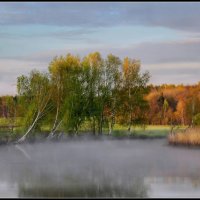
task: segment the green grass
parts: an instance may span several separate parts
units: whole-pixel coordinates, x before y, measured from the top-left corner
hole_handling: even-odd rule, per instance
[[[129,133],[127,130],[128,130],[128,126],[117,124],[115,124],[112,136],[117,137],[124,137],[129,136],[139,138],[162,138],[167,137],[167,136],[171,129],[171,126],[169,125],[150,125],[143,127],[140,126],[132,127],[132,130],[130,134]],[[86,133],[91,132],[91,128],[89,122],[85,122],[81,127],[79,133],[82,134]],[[42,131],[46,132],[50,131],[50,127],[51,128],[49,125],[45,125],[42,127]],[[103,133],[104,135],[108,135],[108,128],[103,128]],[[175,127],[179,129],[179,130],[184,128],[186,127]]]
[[[125,137],[138,138],[163,138],[167,137],[171,129],[171,126],[167,125],[150,125],[143,127],[139,126],[135,127],[132,127],[132,129],[130,133],[127,131],[128,127],[124,125],[116,124],[115,123],[114,129],[112,135],[112,137],[121,138]],[[2,128],[0,130],[0,140],[14,139],[18,138],[24,134],[25,130],[21,127],[16,127],[18,128],[14,128],[13,133],[11,130]],[[89,123],[84,123],[80,130],[80,134],[82,134],[91,132]],[[0,118],[0,125],[4,126],[12,124],[14,124],[12,120],[13,119]],[[51,126],[49,125],[43,125],[41,128],[41,134],[47,134],[51,131]],[[21,121],[21,119],[20,118],[16,118],[15,123],[15,125],[20,125]],[[104,135],[108,135],[108,128],[103,128],[103,133]],[[184,127],[176,127],[177,130],[180,130],[186,128]],[[34,133],[30,134],[34,137]],[[63,130],[58,130],[61,131]]]
[[[132,130],[130,134],[128,131],[126,126],[123,126],[117,125],[113,132],[113,136],[118,137],[125,137],[129,135],[130,137],[141,138],[160,138],[167,137],[168,134],[171,128],[170,126],[160,126],[154,125],[156,126],[150,125],[152,126],[147,126],[144,128],[140,127],[136,127],[133,129]]]
[[[134,130],[133,128],[130,134],[127,130],[128,128],[129,127],[118,125],[114,128],[113,135],[115,137],[125,137],[127,136],[135,138],[166,138],[168,135],[171,129],[171,126],[167,125],[149,125],[144,127],[146,128],[140,127],[134,127]],[[175,131],[180,130],[182,130],[186,128],[185,126],[178,126],[174,128]]]

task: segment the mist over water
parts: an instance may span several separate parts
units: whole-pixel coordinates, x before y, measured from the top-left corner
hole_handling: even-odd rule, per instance
[[[200,151],[196,149],[179,148],[168,146],[166,139],[126,140],[105,140],[82,139],[78,140],[71,140],[63,142],[46,142],[31,144],[0,146],[0,193],[1,197],[174,197],[196,197],[200,196]]]

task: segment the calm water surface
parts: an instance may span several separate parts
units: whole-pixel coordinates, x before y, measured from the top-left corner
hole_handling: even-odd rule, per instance
[[[180,148],[168,146],[165,139],[147,140],[83,140],[79,141],[57,142],[44,142],[46,143],[1,146],[0,151],[0,197],[200,197],[200,149],[196,149]]]

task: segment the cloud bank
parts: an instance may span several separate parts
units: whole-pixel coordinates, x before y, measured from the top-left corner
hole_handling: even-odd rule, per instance
[[[159,84],[164,83],[173,83],[177,84],[181,83],[192,84],[199,81],[200,73],[200,2],[173,3],[167,2],[153,2],[149,3],[145,2],[91,2],[29,2],[0,2],[0,94],[13,94],[16,90],[15,86],[17,76],[28,73],[34,68],[42,70],[47,70],[49,62],[56,56],[72,53],[83,56],[93,51],[100,51],[104,58],[108,53],[112,53],[122,58],[127,56],[141,60],[143,70],[149,70],[152,76],[151,83]]]

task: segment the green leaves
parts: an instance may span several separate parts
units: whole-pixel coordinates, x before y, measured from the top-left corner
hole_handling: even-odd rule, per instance
[[[142,117],[138,117],[146,106],[145,101],[143,98],[146,90],[146,85],[149,79],[149,73],[140,74],[140,61],[127,58],[122,62],[119,57],[109,54],[104,60],[99,52],[93,52],[81,59],[80,57],[69,54],[65,56],[55,57],[49,65],[49,73],[44,73],[34,70],[27,76],[21,75],[18,79],[17,83],[18,93],[23,100],[23,104],[27,107],[27,112],[24,113],[24,118],[28,120],[31,124],[31,119],[37,124],[42,120],[46,123],[52,124],[52,131],[54,131],[58,124],[62,121],[62,128],[66,131],[70,131],[78,133],[78,130],[85,121],[91,122],[91,126],[94,131],[98,129],[99,134],[102,132],[102,128],[111,124],[112,129],[114,126],[116,116],[120,114],[124,115],[124,118],[130,114],[135,117],[130,121],[133,123],[138,120],[141,121]],[[38,122],[35,121],[35,114],[37,117],[39,112]],[[43,120],[44,118],[49,120]]]

